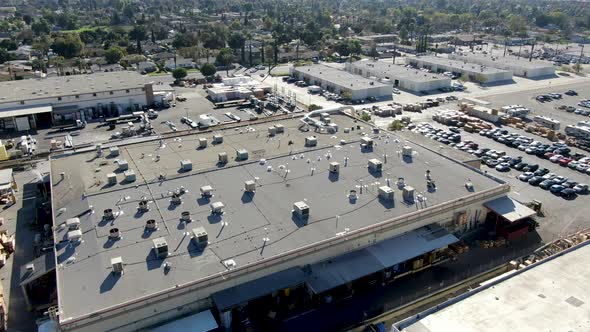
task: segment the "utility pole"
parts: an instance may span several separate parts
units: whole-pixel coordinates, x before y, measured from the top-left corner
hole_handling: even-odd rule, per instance
[[[536,45],[536,41],[534,41],[532,45],[530,54],[529,58],[529,62],[532,62],[533,53],[535,45]]]
[[[584,44],[579,44],[580,47],[581,45],[581,49],[579,58],[577,64],[578,62],[578,66],[580,64],[581,60],[581,59],[583,56]]]

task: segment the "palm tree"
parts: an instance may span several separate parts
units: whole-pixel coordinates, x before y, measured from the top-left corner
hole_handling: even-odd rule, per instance
[[[57,71],[59,76],[63,76],[64,75],[64,71],[65,59],[63,56],[57,56],[51,59],[51,63],[57,68]]]

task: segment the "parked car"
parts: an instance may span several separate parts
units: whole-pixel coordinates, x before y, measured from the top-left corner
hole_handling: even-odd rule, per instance
[[[394,94],[400,94],[401,92],[399,89],[395,88],[393,88],[392,91]]]
[[[530,185],[537,186],[542,182],[544,181],[542,177],[540,176],[534,176],[528,180],[528,182]]]
[[[580,183],[573,187],[573,188],[576,192],[576,193],[580,194],[584,194],[588,193],[589,186],[586,184]]]
[[[501,172],[506,172],[510,171],[510,164],[506,162],[504,162],[499,164],[494,168],[498,171]]]
[[[539,185],[539,187],[545,190],[547,190],[556,183],[552,180],[543,180]]]
[[[570,188],[566,188],[559,192],[559,194],[560,196],[566,199],[573,199],[577,196],[577,192],[574,189]]]
[[[575,96],[579,94],[574,90],[568,90],[564,93],[569,96]]]
[[[549,170],[546,168],[541,168],[534,172],[534,175],[537,176],[541,176],[541,177],[547,174],[548,172],[549,174]]]
[[[518,179],[522,181],[528,181],[535,175],[531,172],[525,172],[518,176]]]

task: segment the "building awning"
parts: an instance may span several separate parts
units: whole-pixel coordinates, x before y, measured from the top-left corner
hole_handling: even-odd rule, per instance
[[[170,323],[148,330],[148,331],[153,332],[207,332],[218,328],[218,325],[210,310],[207,310],[190,316],[173,321]]]
[[[55,256],[53,250],[41,256],[36,258],[32,261],[20,267],[20,285],[24,286],[55,269]],[[32,264],[33,269],[30,270],[26,267]]]
[[[64,106],[58,106],[53,108],[53,114],[67,114],[77,112],[79,109],[78,105],[68,105]]]
[[[522,219],[534,216],[536,213],[535,211],[518,202],[507,196],[504,196],[485,203],[484,202],[484,206],[501,216],[510,222],[514,222]]]
[[[52,112],[52,106],[38,106],[34,107],[30,107],[14,109],[4,111],[0,111],[0,118],[16,117],[34,114]]]
[[[275,291],[296,286],[304,282],[304,273],[299,267],[295,267],[266,276],[237,286],[223,290],[212,295],[213,300],[220,311],[225,311],[240,304],[262,297]]]
[[[441,248],[458,241],[456,237],[437,224],[431,224],[379,243],[370,247],[343,255],[330,260],[311,265],[311,276],[307,280],[307,284],[314,293],[319,294],[328,290],[403,262],[433,250]]]

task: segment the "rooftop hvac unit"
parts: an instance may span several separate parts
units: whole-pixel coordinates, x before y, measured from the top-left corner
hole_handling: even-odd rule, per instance
[[[332,173],[339,173],[340,165],[338,162],[331,162],[329,165],[329,172]]]
[[[256,184],[255,181],[251,180],[248,180],[244,182],[244,188],[246,192],[255,192],[256,188]]]
[[[249,159],[248,158],[248,151],[245,149],[241,149],[236,151],[236,156],[237,160],[241,160],[241,161]]]
[[[120,232],[118,228],[111,228],[109,231],[109,239],[119,239],[120,237]]]
[[[75,217],[76,218],[70,218],[66,220],[66,225],[69,230],[75,230],[79,229],[80,223],[80,222],[79,218]]]
[[[134,182],[136,180],[136,176],[133,170],[128,170],[124,172],[125,181],[130,182]]]
[[[142,197],[138,204],[138,210],[142,212],[146,212],[149,211],[149,204],[148,200],[144,197]]]
[[[121,155],[120,154],[120,152],[118,147],[114,146],[115,147],[110,147],[109,150],[110,156],[114,156],[113,157]]]
[[[122,257],[113,257],[115,258],[111,258],[112,273],[121,274],[122,274],[124,270],[123,265]]]
[[[323,122],[325,119],[330,117],[330,114],[326,112],[322,112],[321,114],[320,112],[320,118]]]
[[[206,246],[208,243],[208,235],[204,227],[197,227],[192,229],[193,240],[197,246],[202,247]]]
[[[301,219],[307,219],[309,216],[309,206],[304,202],[302,201],[298,201],[300,202],[295,202],[293,206],[293,211],[296,216],[297,216]]]
[[[114,214],[112,210],[113,209],[105,209],[103,212],[103,219],[110,220],[114,219]]]
[[[207,186],[203,186],[200,188],[201,196],[204,197],[212,197],[213,188],[209,185],[205,185]]]
[[[365,136],[361,138],[361,147],[366,148],[372,148],[373,146],[373,139]]]
[[[229,269],[231,269],[236,267],[236,262],[232,259],[227,260],[223,261],[224,266]]]
[[[72,242],[76,242],[81,240],[82,236],[82,231],[79,229],[75,230],[72,230],[67,233],[67,237],[68,241]]]
[[[312,136],[305,138],[305,146],[311,147],[316,146],[317,146],[317,138]]]
[[[155,219],[150,219],[146,221],[145,229],[146,228],[148,230],[153,230],[157,229],[157,223]]]
[[[115,185],[117,182],[117,175],[114,173],[108,173],[107,176],[107,183],[110,185]]]
[[[226,164],[228,161],[228,156],[226,152],[222,152],[218,153],[218,163],[221,164]]]
[[[338,125],[335,123],[328,123],[327,129],[329,133],[333,134],[337,132],[338,130]]]
[[[205,138],[199,138],[198,140],[199,144],[199,148],[201,148],[202,149],[207,147],[207,139]]]
[[[211,212],[213,214],[223,214],[225,205],[221,202],[214,202],[210,204]]]
[[[412,157],[412,148],[409,146],[404,146],[402,149],[402,155],[405,157]]]
[[[277,124],[274,126],[276,129],[276,133],[284,133],[284,126],[281,124]]]
[[[393,201],[394,199],[394,191],[391,187],[387,186],[382,186],[378,188],[379,197],[380,197],[385,200],[389,201]]]
[[[128,163],[125,159],[121,159],[117,161],[118,167],[118,168],[121,172],[122,171],[128,170]]]
[[[192,170],[192,162],[189,160],[181,160],[180,163],[181,167],[180,165],[182,171],[188,171]]]
[[[166,239],[162,237],[153,240],[153,248],[157,258],[164,258],[168,256],[168,245]]]
[[[276,127],[272,126],[270,127],[268,127],[268,136],[275,136],[277,131],[276,132]]]
[[[369,171],[374,172],[381,172],[382,170],[382,163],[380,160],[376,159],[371,159],[368,161],[368,165]]]
[[[412,203],[414,202],[414,188],[406,185],[404,187],[402,192],[403,200],[407,202]]]
[[[191,215],[190,211],[184,211],[182,212],[181,213],[181,217],[180,219],[185,222],[192,222]]]
[[[180,195],[176,193],[173,193],[171,197],[170,203],[174,204],[175,205],[180,205],[182,203],[182,199]]]
[[[214,135],[213,138],[213,143],[215,144],[219,144],[223,142],[223,136],[221,135]]]

